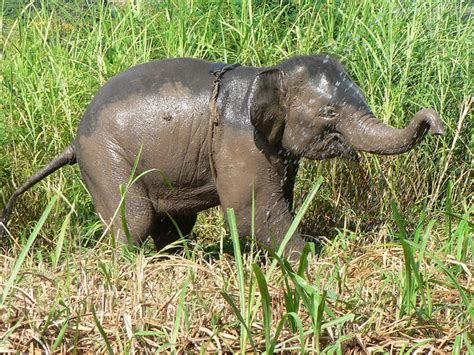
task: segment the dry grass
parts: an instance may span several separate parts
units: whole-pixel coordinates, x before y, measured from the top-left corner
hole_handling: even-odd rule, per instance
[[[26,261],[7,303],[0,310],[0,327],[1,351],[12,349],[25,352],[42,351],[49,353],[61,332],[64,336],[56,350],[61,353],[81,352],[100,353],[107,352],[106,344],[94,319],[93,308],[113,350],[119,353],[131,352],[150,353],[167,348],[174,329],[177,312],[184,312],[177,333],[176,352],[221,352],[238,351],[240,326],[235,314],[219,293],[224,290],[238,300],[238,286],[233,255],[223,254],[217,258],[206,256],[200,248],[191,246],[192,257],[157,255],[145,256],[142,251],[135,253],[113,251],[110,247],[100,246],[90,250],[77,251],[55,268],[48,263],[30,259]],[[325,252],[314,259],[306,272],[307,279],[333,292],[336,298],[327,302],[336,315],[355,314],[353,321],[346,322],[342,328],[328,327],[323,332],[322,343],[327,344],[336,341],[341,331],[350,336],[344,343],[344,353],[366,353],[381,350],[395,352],[412,347],[423,353],[449,353],[458,334],[474,330],[457,318],[462,317],[462,304],[457,292],[437,266],[425,258],[422,268],[431,287],[432,302],[435,308],[432,319],[422,320],[415,315],[399,317],[400,292],[399,275],[404,271],[403,254],[400,246],[386,244],[382,233],[378,242],[367,244],[365,240],[348,241],[344,249],[337,242],[326,245]],[[282,273],[277,273],[268,281],[274,315],[285,314]],[[456,263],[462,267],[457,281],[469,292],[473,294],[472,274],[473,266],[446,259],[445,263]],[[258,311],[258,317],[252,321],[252,331],[259,350],[265,349],[262,314]],[[14,256],[2,255],[0,285],[4,285],[15,263]],[[281,334],[279,342],[290,348],[298,345],[298,338],[286,328]],[[303,309],[300,315],[305,330],[309,329],[311,321]],[[179,298],[186,284],[187,289],[184,307],[179,310]],[[307,347],[311,349],[312,335],[306,337]],[[250,254],[244,259],[247,266],[253,261]],[[262,259],[263,270],[269,266]]]

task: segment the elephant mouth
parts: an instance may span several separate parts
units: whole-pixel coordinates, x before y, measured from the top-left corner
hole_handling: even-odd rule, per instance
[[[328,149],[333,152],[336,156],[341,157],[348,160],[358,162],[360,161],[360,157],[357,151],[344,139],[343,135],[338,133],[334,133],[329,135],[328,142]]]
[[[347,143],[342,134],[338,133],[329,133],[317,144],[307,150],[303,155],[307,158],[315,160],[321,160],[328,159],[336,157],[340,157],[346,159],[350,161],[358,162],[360,161],[360,157],[356,149],[354,149],[351,145]]]

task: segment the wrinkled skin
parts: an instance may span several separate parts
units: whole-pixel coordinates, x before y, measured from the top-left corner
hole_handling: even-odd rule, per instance
[[[158,249],[178,239],[179,235],[169,216],[175,220],[183,235],[190,233],[199,211],[218,205],[235,210],[240,236],[250,236],[253,191],[256,198],[255,234],[259,243],[276,251],[292,220],[291,206],[298,160],[303,157],[315,160],[327,159],[340,156],[352,160],[358,160],[358,151],[386,154],[403,153],[418,144],[428,131],[434,134],[443,134],[443,126],[437,114],[429,109],[420,111],[407,128],[399,130],[385,126],[372,114],[361,91],[338,62],[329,56],[297,57],[270,68],[238,67],[222,75],[216,105],[219,121],[210,135],[211,108],[209,104],[213,88],[214,72],[225,64],[192,59],[174,59],[153,62],[137,66],[113,78],[101,88],[85,112],[72,147],[86,184],[93,198],[96,209],[106,223],[110,222],[120,201],[119,184],[127,184],[137,154],[142,149],[136,174],[152,169],[129,188],[126,200],[126,219],[135,243],[141,243],[148,235],[152,236]],[[287,256],[296,257],[304,245],[303,238],[294,234],[285,251]],[[112,223],[121,240],[126,242],[121,222],[119,217]]]

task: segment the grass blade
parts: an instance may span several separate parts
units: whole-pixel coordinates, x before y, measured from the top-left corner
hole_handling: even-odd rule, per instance
[[[271,307],[272,301],[270,294],[269,294],[267,282],[263,273],[261,269],[257,264],[253,264],[253,269],[261,295],[263,310],[264,327],[265,337],[265,342],[267,351],[267,355],[272,353],[271,346],[271,337],[270,333],[271,329],[272,315]]]
[[[68,328],[69,322],[69,316],[64,322],[60,330],[58,335],[55,340],[51,348],[51,353],[55,353],[53,352],[58,348],[61,343],[61,342],[65,335]]]
[[[62,251],[63,246],[64,244],[65,236],[67,228],[69,225],[71,216],[73,212],[72,210],[66,217],[62,224],[60,232],[56,243],[55,253],[54,251],[53,266],[57,267]]]
[[[92,313],[94,321],[98,329],[101,336],[105,343],[109,355],[113,355],[114,353],[110,341],[107,336],[107,335],[98,318],[96,314],[95,305],[92,305]]]
[[[315,330],[314,334],[316,343],[316,352],[320,354],[320,341],[321,333],[323,322],[323,316],[326,305],[327,291],[323,289],[322,293],[314,294],[314,305],[316,308],[316,319],[313,319]]]
[[[237,228],[237,224],[235,214],[233,209],[229,208],[227,211],[227,215],[230,232],[230,235],[232,240],[238,280],[239,292],[240,309],[242,310],[241,314],[246,314],[245,309],[246,309],[245,288],[244,268],[243,263],[240,245],[240,241]],[[243,322],[241,326],[241,347],[243,352],[245,352],[246,342],[247,338],[248,326],[245,319],[241,316]]]
[[[423,284],[421,276],[418,271],[417,267],[415,263],[414,253],[408,241],[407,233],[406,229],[405,222],[400,213],[396,202],[392,199],[391,205],[394,218],[398,227],[398,236],[400,237],[400,241],[403,251],[405,264],[405,279],[402,302],[402,306],[400,310],[402,316],[405,314],[411,314],[416,305],[416,299],[417,289],[423,287]]]
[[[274,351],[275,349],[280,350],[281,344],[277,345],[276,343],[283,328],[284,322],[291,320],[290,324],[295,323],[298,331],[299,338],[300,344],[300,348],[299,350],[301,354],[305,354],[305,336],[302,322],[298,314],[293,312],[290,312],[285,314],[279,323],[272,342],[271,346],[271,350]]]
[[[181,324],[181,319],[184,312],[184,306],[186,298],[188,283],[190,281],[186,281],[181,291],[179,302],[177,306],[176,313],[176,315],[170,341],[171,345],[171,353],[176,353],[175,345],[176,345],[178,334]]]
[[[427,251],[426,255],[434,261],[438,266],[448,277],[451,281],[453,286],[457,289],[465,306],[472,321],[474,322],[474,301],[467,296],[465,291],[463,287],[459,283],[456,278],[441,260],[437,256],[432,253]]]
[[[246,332],[249,336],[248,338],[251,344],[254,349],[254,351],[256,351],[256,347],[252,337],[252,334],[245,321],[241,313],[236,305],[233,300],[228,293],[224,292],[221,292],[221,294],[226,301],[231,307],[234,313],[238,319],[241,324],[242,327],[244,327]]]
[[[52,208],[56,202],[57,198],[58,197],[54,196],[49,203],[37,223],[33,231],[28,239],[19,256],[11,272],[11,274],[6,284],[5,285],[0,303],[0,306],[3,306],[12,286],[14,283],[24,261],[31,247],[36,239],[38,234],[50,213]]]
[[[316,195],[324,180],[321,176],[315,182],[305,200],[299,210],[283,239],[281,244],[276,254],[279,257],[281,257],[286,246],[288,242],[295,232],[296,231],[312,201]],[[274,259],[271,265],[266,274],[266,279],[270,279],[271,276],[275,268],[278,263],[278,259]]]
[[[324,180],[321,176],[315,182],[312,187],[295,217],[291,225],[282,241],[282,242],[277,252],[277,255],[280,256],[282,255],[287,243],[296,231],[312,201],[316,195]]]

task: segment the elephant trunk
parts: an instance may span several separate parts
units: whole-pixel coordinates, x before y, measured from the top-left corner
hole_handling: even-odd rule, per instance
[[[403,129],[398,129],[390,127],[386,125],[378,119],[370,112],[368,112],[357,119],[346,123],[341,129],[347,142],[354,148],[358,150],[377,154],[388,155],[404,153],[409,150],[422,141],[426,133],[437,135],[444,135],[444,126],[438,114],[433,109],[422,109],[415,115],[413,119],[407,127]]]

